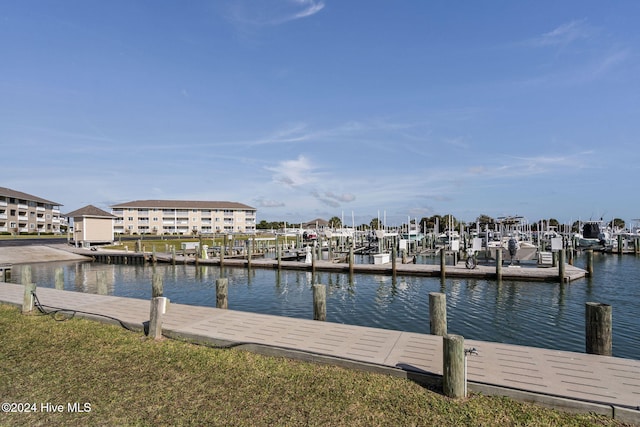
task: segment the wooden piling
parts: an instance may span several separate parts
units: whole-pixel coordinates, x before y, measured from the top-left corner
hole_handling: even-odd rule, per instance
[[[165,297],[155,297],[151,299],[150,315],[148,336],[156,340],[162,338],[162,324],[163,316],[166,310],[168,303],[168,299]]]
[[[220,264],[220,266],[224,266],[224,260],[226,248],[227,236],[225,235],[222,243],[221,243],[219,260]]]
[[[277,263],[278,269],[281,269],[281,262],[282,264],[281,255],[281,251],[279,243],[279,239],[277,235],[276,237],[275,242],[276,247],[277,259]]]
[[[222,309],[228,309],[228,278],[220,278],[216,280],[216,307]]]
[[[565,251],[566,250],[562,249],[558,251],[559,260],[558,265],[558,278],[561,284],[565,282],[566,275],[565,270],[566,272],[565,257]]]
[[[612,356],[612,309],[611,305],[593,302],[586,302],[585,316],[586,338],[586,353],[607,356]]]
[[[349,250],[349,274],[352,275],[353,275],[354,271],[354,252],[353,247],[350,247]]]
[[[588,249],[586,252],[587,259],[586,262],[586,267],[587,273],[589,276],[593,276],[594,269],[593,264],[593,259],[594,253],[593,249]]]
[[[617,236],[618,254],[622,255],[623,253],[623,247],[624,245],[623,238],[622,234]]]
[[[24,292],[22,310],[22,314],[28,314],[32,312],[34,308],[34,295],[36,288],[36,284],[32,282],[32,273],[31,266],[22,266],[21,281],[24,287]]]
[[[391,255],[392,271],[392,275],[395,276],[396,274],[397,254],[395,244],[394,245],[392,248]]]
[[[163,296],[163,278],[159,273],[155,272],[154,272],[152,276],[152,297],[154,298]]]
[[[453,398],[462,398],[465,394],[465,371],[464,338],[459,335],[445,335],[443,338],[443,393],[447,396]]]
[[[314,320],[322,321],[326,321],[326,285],[320,284],[315,284],[312,286],[313,294],[313,315]]]
[[[433,335],[443,336],[447,335],[447,322],[446,299],[446,293],[431,292],[429,295],[429,308],[430,330],[430,334]]]
[[[446,277],[446,256],[445,249],[441,247],[440,252],[440,274],[442,280]]]
[[[502,248],[498,247],[496,251],[496,276],[498,280],[502,280],[502,263],[503,265],[502,258]]]

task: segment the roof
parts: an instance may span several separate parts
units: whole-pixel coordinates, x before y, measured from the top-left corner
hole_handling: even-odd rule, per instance
[[[329,223],[328,221],[320,218],[316,218],[316,219],[310,221],[302,224],[303,227],[308,228],[312,228],[317,226],[322,227],[326,227],[330,224]]]
[[[60,203],[48,200],[26,193],[18,191],[3,187],[0,187],[0,196],[4,196],[12,198],[27,200],[42,203],[49,204],[57,206],[63,206]]]
[[[224,201],[198,201],[176,200],[139,200],[113,205],[111,207],[112,209],[121,208],[155,208],[178,209],[231,209],[252,210],[256,210],[255,208],[241,203]]]
[[[64,215],[62,215],[69,218],[86,217],[102,217],[111,219],[112,218],[118,218],[111,214],[92,205],[88,205],[84,207],[71,212]]]

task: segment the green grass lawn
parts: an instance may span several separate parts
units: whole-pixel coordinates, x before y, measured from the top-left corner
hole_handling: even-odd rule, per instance
[[[404,379],[279,358],[267,357],[233,349],[215,349],[172,340],[153,341],[140,334],[119,327],[81,319],[57,321],[51,316],[22,316],[16,307],[0,304],[0,401],[5,402],[30,403],[31,413],[0,413],[0,426],[172,425],[265,426],[444,426],[486,426],[525,425],[554,426],[625,425],[614,420],[589,414],[573,415],[503,398],[476,395],[456,401]],[[63,412],[46,412],[47,404],[62,405]],[[69,405],[76,404],[86,412],[69,412]]]

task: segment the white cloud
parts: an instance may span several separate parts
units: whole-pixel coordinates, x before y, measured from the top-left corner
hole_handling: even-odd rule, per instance
[[[589,27],[586,23],[586,19],[582,19],[580,20],[574,20],[559,26],[554,29],[535,38],[531,42],[531,44],[537,46],[565,46],[577,40],[589,37],[591,31]]]
[[[341,203],[346,203],[354,201],[356,199],[355,195],[350,193],[346,193],[339,195],[334,193],[330,191],[320,192],[316,191],[312,191],[312,195],[318,200],[324,204],[333,208],[341,207]]]
[[[270,144],[287,143],[300,142],[308,140],[313,136],[306,132],[307,125],[303,123],[295,123],[293,124],[287,125],[281,129],[277,130],[267,137],[250,142],[249,145],[261,145]]]
[[[310,183],[315,180],[314,173],[314,169],[309,160],[301,154],[296,160],[283,160],[278,165],[271,167],[266,167],[266,169],[275,173],[273,177],[274,182],[287,185],[285,186],[295,187]]]
[[[303,10],[293,15],[292,19],[297,19],[306,17],[311,16],[317,13],[324,8],[325,4],[321,1],[311,0],[293,0],[293,2],[298,4],[304,8]]]
[[[237,25],[258,27],[265,26],[273,26],[296,20],[306,18],[315,15],[325,7],[325,3],[321,0],[234,0],[230,5],[230,12],[228,18]]]
[[[280,201],[272,200],[268,200],[260,198],[254,200],[254,204],[259,208],[273,208],[284,207],[285,203]]]

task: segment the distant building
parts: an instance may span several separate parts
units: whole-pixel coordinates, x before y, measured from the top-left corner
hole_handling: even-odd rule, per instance
[[[10,233],[14,234],[25,233],[61,233],[61,226],[65,225],[60,214],[60,210],[61,204],[32,195],[0,186],[0,233]]]
[[[326,220],[319,218],[315,219],[305,223],[301,224],[301,227],[307,229],[312,229],[320,231],[325,229],[329,227],[329,222]]]
[[[90,246],[94,244],[105,244],[112,243],[114,239],[114,221],[117,217],[92,205],[89,205],[82,208],[66,214],[64,216],[73,220],[73,240],[77,246]]]
[[[188,235],[222,233],[256,233],[256,209],[240,203],[224,201],[191,201],[169,200],[139,200],[111,206],[112,214],[116,216],[114,231],[118,233],[129,234],[151,234],[155,235],[168,234]]]

